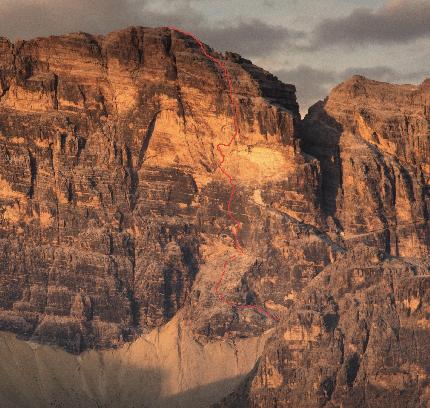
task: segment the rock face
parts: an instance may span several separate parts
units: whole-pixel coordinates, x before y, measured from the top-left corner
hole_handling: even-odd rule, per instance
[[[214,64],[203,56],[197,44],[190,38],[167,29],[132,28],[101,37],[78,33],[11,44],[6,40],[1,41],[0,157],[1,185],[0,327],[45,343],[60,345],[71,351],[79,352],[89,347],[111,347],[132,339],[138,334],[163,325],[187,302],[198,302],[194,307],[210,314],[201,317],[196,329],[205,336],[222,336],[232,324],[248,336],[271,325],[260,316],[250,316],[254,330],[231,322],[232,310],[210,307],[219,300],[208,292],[221,270],[213,270],[213,276],[191,295],[193,284],[202,266],[212,270],[218,267],[204,251],[212,251],[215,263],[230,246],[227,235],[229,226],[225,213],[230,188],[217,168],[219,158],[214,146],[230,137],[232,120],[226,84]],[[301,199],[282,191],[288,185],[299,194],[308,179],[316,185],[311,169],[317,169],[316,160],[307,162],[296,154],[295,122],[299,119],[294,86],[282,84],[274,77],[234,54],[227,54],[223,59],[235,80],[241,109],[242,138],[229,155],[229,166],[241,182],[235,207],[244,209],[239,216],[243,221],[260,217],[260,201],[274,194],[283,195],[281,201],[294,200],[296,211],[315,216],[312,199]],[[233,285],[241,292],[232,296],[257,300],[247,282],[236,277]],[[242,239],[251,242],[265,220],[256,225],[245,224]],[[261,268],[256,252],[245,260],[243,274]],[[262,302],[269,300],[267,292],[272,283],[268,282],[260,288]],[[280,170],[287,166],[295,178],[290,181]],[[257,204],[251,199],[257,187],[262,198]]]
[[[430,81],[418,86],[396,86],[354,77],[334,89],[326,101],[317,103],[301,122],[294,89],[235,53],[220,54],[208,48],[210,54],[223,61],[232,76],[239,113],[240,135],[229,149],[224,148],[226,170],[235,177],[236,190],[231,209],[242,225],[238,236],[245,253],[231,261],[222,276],[224,263],[235,253],[232,236],[234,226],[226,214],[231,188],[219,168],[218,143],[227,143],[233,133],[233,114],[226,82],[214,63],[203,55],[197,43],[188,36],[166,28],[155,29],[135,27],[100,37],[82,33],[18,42],[0,40],[0,330],[13,332],[31,344],[5,336],[2,360],[13,364],[5,349],[16,349],[33,361],[28,369],[50,386],[46,389],[29,380],[28,390],[16,392],[11,382],[3,381],[0,397],[6,407],[58,404],[62,406],[111,406],[114,387],[126,387],[131,400],[121,399],[116,406],[208,406],[232,391],[218,406],[245,407],[394,407],[425,407],[430,401],[427,339],[430,329],[429,291],[430,123]],[[280,323],[254,308],[229,307],[213,291],[219,281],[224,298],[233,304],[258,305],[280,317]],[[69,364],[87,374],[69,380],[60,374]],[[58,364],[49,364],[51,350],[57,350]],[[36,343],[46,344],[33,354],[27,347]],[[51,346],[61,347],[82,356],[72,356]],[[21,378],[25,370],[16,369],[14,378]],[[262,353],[263,339],[271,337]],[[142,381],[154,386],[139,388]],[[101,366],[106,374],[97,379]],[[127,389],[125,377],[134,385]]]
[[[400,86],[371,81],[358,75],[334,89],[326,102],[315,105],[306,118],[303,145],[305,150],[319,159],[322,171],[322,205],[332,225],[343,233],[344,240],[354,242],[354,236],[366,233],[370,235],[367,243],[378,246],[391,255],[415,259],[428,256],[428,231],[427,226],[429,202],[430,152],[429,126],[430,84],[428,80],[418,87],[407,85]]]
[[[429,80],[418,86],[402,86],[385,84],[355,76],[335,88],[327,99],[313,106],[303,123],[302,144],[303,150],[317,158],[321,169],[321,210],[325,219],[324,229],[346,252],[328,266],[304,288],[298,301],[287,312],[256,367],[240,387],[218,406],[231,407],[430,407],[428,339],[430,329],[429,201],[430,85]]]

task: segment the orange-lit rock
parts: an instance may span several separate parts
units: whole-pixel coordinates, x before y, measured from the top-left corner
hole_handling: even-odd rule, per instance
[[[203,56],[195,40],[167,29],[133,27],[103,36],[80,33],[16,42],[0,39],[0,330],[19,334],[19,339],[2,332],[1,373],[8,364],[12,380],[0,382],[0,400],[27,407],[57,404],[74,407],[92,403],[113,408],[137,405],[206,407],[213,402],[232,407],[423,407],[429,405],[429,246],[430,164],[429,135],[430,89],[428,80],[419,86],[386,84],[356,76],[336,87],[325,101],[317,103],[302,122],[293,88],[236,54],[208,51],[225,63],[231,74],[239,110],[240,135],[226,152],[225,168],[233,175],[237,188],[232,208],[242,227],[238,235],[245,252],[230,262],[220,287],[226,300],[235,304],[258,305],[280,316],[279,322],[255,310],[227,306],[215,293],[226,257],[233,255],[232,224],[226,213],[231,188],[218,166],[217,144],[231,139],[234,124],[226,83],[214,64]],[[22,382],[30,385],[16,393],[9,384]],[[73,377],[64,375],[70,365],[75,367]],[[124,391],[115,402],[116,386]]]

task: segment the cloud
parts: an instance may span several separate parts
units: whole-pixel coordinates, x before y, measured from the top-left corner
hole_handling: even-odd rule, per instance
[[[86,31],[94,33],[101,33],[120,28],[127,25],[137,24],[141,20],[142,10],[144,3],[140,1],[92,0],[1,0],[0,5],[0,34],[12,39],[21,38],[25,39],[40,36],[52,35],[80,31]]]
[[[289,70],[285,69],[273,72],[283,81],[294,84],[297,90],[297,96],[302,114],[305,113],[306,109],[320,99],[326,96],[331,86],[336,83],[338,77],[335,71],[321,70],[305,65],[301,65],[293,69]]]
[[[334,86],[356,74],[362,75],[368,78],[385,82],[404,83],[408,82],[419,83],[424,79],[429,76],[429,71],[420,71],[405,73],[399,72],[387,66],[361,67],[351,67],[340,71],[330,70],[322,70],[305,65],[301,65],[291,70],[282,69],[274,72],[282,81],[295,84],[297,91],[297,95],[302,115],[304,115],[309,107],[318,101],[326,97]]]
[[[342,71],[337,74],[337,78],[341,81],[349,78],[354,75],[362,75],[368,78],[380,81],[387,82],[393,82],[398,80],[402,77],[398,72],[391,68],[387,66],[376,66],[374,67],[351,67],[346,69]]]
[[[199,28],[202,33],[202,37],[204,37],[210,45],[218,49],[236,51],[248,57],[260,56],[267,56],[272,54],[278,50],[293,47],[295,41],[303,36],[302,32],[291,31],[284,27],[267,24],[257,19],[247,21],[243,21],[232,25],[224,25],[216,27],[210,27],[205,29]]]
[[[349,45],[376,44],[390,44],[406,43],[425,37],[430,38],[430,2],[426,0],[391,0],[376,11],[366,7],[357,8],[347,16],[343,17],[323,19],[312,32],[312,45],[316,47],[340,44]]]
[[[38,36],[57,35],[71,32],[82,31],[93,33],[105,33],[132,25],[157,26],[175,25],[195,33],[211,46],[222,51],[226,50],[239,52],[248,57],[263,56],[268,56],[293,43],[301,34],[278,25],[272,25],[255,18],[240,21],[215,24],[195,9],[191,0],[168,0],[156,3],[143,0],[0,0],[0,34],[14,40],[18,38],[28,39]]]

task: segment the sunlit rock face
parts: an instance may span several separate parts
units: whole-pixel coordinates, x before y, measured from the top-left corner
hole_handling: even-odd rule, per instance
[[[231,187],[218,168],[220,158],[215,145],[228,142],[233,133],[233,119],[227,84],[213,62],[207,59],[193,39],[167,29],[132,28],[102,36],[80,33],[57,37],[43,38],[11,44],[6,40],[1,41],[0,158],[1,252],[0,327],[44,343],[60,345],[76,353],[88,348],[116,346],[169,321],[184,304],[191,304],[196,335],[206,339],[256,335],[273,325],[273,321],[251,311],[237,313],[219,302],[211,291],[232,248],[231,223],[225,215]],[[254,302],[275,310],[286,306],[285,293],[299,289],[330,260],[331,246],[319,238],[304,245],[299,244],[301,230],[308,231],[301,220],[317,225],[320,221],[317,196],[319,167],[316,159],[301,155],[297,133],[299,118],[294,86],[287,85],[236,54],[222,55],[209,51],[226,65],[234,79],[234,90],[239,106],[240,135],[226,154],[225,168],[236,177],[237,193],[232,206],[243,226],[240,238],[247,252],[225,279],[225,296],[237,303]],[[294,241],[299,250],[284,250],[284,240]],[[306,263],[306,269],[297,273],[296,262]]]
[[[234,118],[225,77],[191,37],[166,28],[133,27],[103,36],[81,33],[16,42],[0,39],[0,330],[18,335],[2,334],[1,360],[14,366],[13,381],[0,381],[0,405],[30,407],[60,403],[65,407],[91,406],[206,407],[212,403],[235,407],[427,406],[428,369],[426,342],[429,333],[427,277],[429,270],[429,145],[430,89],[428,80],[419,86],[396,86],[354,77],[335,88],[325,101],[317,103],[301,121],[293,85],[288,85],[234,53],[207,52],[224,63],[232,76],[240,133],[225,153],[224,169],[234,177],[236,189],[231,208],[242,226],[239,232],[243,255],[234,250],[234,226],[226,211],[232,188],[219,167],[218,143],[228,143],[234,133]],[[225,301],[248,308],[230,307],[214,291],[221,278],[220,289]],[[77,373],[72,380],[62,374],[71,365]],[[115,389],[124,390],[115,401]],[[42,388],[33,378],[41,378]]]

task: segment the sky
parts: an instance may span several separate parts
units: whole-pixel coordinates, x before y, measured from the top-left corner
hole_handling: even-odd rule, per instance
[[[220,51],[234,51],[274,74],[285,82],[296,85],[301,112],[305,114],[309,106],[324,98],[332,87],[354,74],[360,74],[376,80],[399,83],[420,83],[430,75],[430,0],[209,0],[0,0],[0,35],[13,40],[81,31],[101,34],[133,25],[154,26],[174,25],[194,33],[212,47]]]

